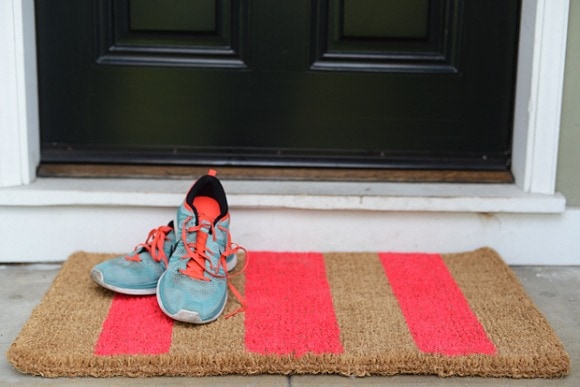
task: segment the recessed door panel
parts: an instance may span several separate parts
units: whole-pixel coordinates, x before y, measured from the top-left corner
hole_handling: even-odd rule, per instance
[[[408,39],[427,39],[429,32],[430,12],[429,14],[430,0],[393,0],[389,1],[379,0],[342,0],[342,4],[338,1],[343,10],[341,21],[342,25],[342,36],[349,38],[389,39],[393,40]]]
[[[315,60],[312,67],[317,70],[388,72],[456,73],[462,40],[461,28],[464,14],[461,0],[393,0],[389,1],[373,0],[318,0],[313,15],[316,19],[314,23]]]
[[[94,32],[97,48],[96,62],[101,64],[166,66],[246,68],[244,55],[247,44],[247,5],[245,0],[122,0],[103,0],[94,2]]]
[[[126,2],[129,9],[128,19],[130,31],[139,31],[155,33],[195,33],[216,34],[218,23],[216,9],[218,4],[216,0],[129,0]]]

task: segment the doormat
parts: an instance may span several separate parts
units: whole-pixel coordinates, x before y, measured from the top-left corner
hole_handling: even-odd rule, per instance
[[[569,357],[555,333],[527,295],[510,269],[494,251],[485,248],[461,254],[383,253],[305,253],[249,252],[250,260],[245,274],[234,278],[234,285],[246,294],[247,310],[226,319],[225,315],[239,308],[236,298],[231,296],[223,316],[208,325],[192,325],[171,320],[160,311],[155,296],[122,296],[101,288],[89,280],[89,271],[93,265],[113,256],[78,252],[67,260],[47,293],[9,349],[6,357],[21,372],[50,377],[73,376],[197,376],[235,374],[337,374],[361,376],[372,375],[421,374],[526,378],[563,376],[569,373]]]

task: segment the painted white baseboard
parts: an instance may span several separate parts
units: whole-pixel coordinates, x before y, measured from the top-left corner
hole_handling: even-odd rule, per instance
[[[502,193],[481,192],[477,199],[466,194],[445,197],[442,192],[431,191],[432,196],[406,196],[412,208],[406,208],[403,199],[390,201],[388,195],[379,195],[379,187],[358,187],[376,194],[371,196],[348,194],[348,189],[356,190],[354,185],[333,198],[311,194],[303,198],[288,185],[283,192],[256,193],[260,187],[253,184],[236,186],[235,182],[225,182],[226,190],[237,189],[230,197],[233,240],[251,250],[304,251],[375,251],[460,252],[486,246],[496,249],[510,265],[580,265],[580,209],[568,208],[561,212],[536,212],[484,211],[500,203],[506,205],[519,200],[517,196],[495,202]],[[136,192],[134,185],[140,183],[130,180],[117,181],[113,191],[105,180],[94,179],[89,181],[70,179],[65,181],[52,180],[62,188],[33,185],[0,189],[0,233],[1,237],[0,262],[56,262],[65,260],[72,252],[80,250],[96,252],[127,252],[144,239],[150,229],[171,220],[175,210],[190,183],[183,181],[165,182],[171,190],[162,192],[161,186]],[[523,196],[523,203],[539,205],[546,199],[557,210],[563,203],[562,197]],[[460,206],[475,204],[483,208],[482,213]],[[449,202],[458,205],[450,211]],[[319,194],[326,192],[319,186]],[[332,198],[332,208],[327,204]]]
[[[580,209],[568,209],[564,214],[506,214],[486,215],[466,213],[335,211],[282,209],[233,209],[231,230],[234,240],[250,250],[303,251],[358,251],[459,252],[486,246],[496,249],[510,265],[580,265],[580,245],[578,238],[580,227]],[[127,252],[144,239],[150,229],[167,222],[175,215],[170,208],[121,207],[56,207],[0,207],[0,233],[3,237],[0,262],[53,262],[65,260],[72,252],[80,250],[95,252]]]

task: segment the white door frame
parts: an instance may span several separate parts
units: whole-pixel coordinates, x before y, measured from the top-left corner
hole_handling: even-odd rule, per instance
[[[36,50],[34,0],[1,0],[0,5],[0,51],[5,53],[0,63],[0,187],[23,185],[28,184],[34,180],[36,168],[40,160],[39,137],[37,75],[36,68]]]
[[[526,193],[551,195],[555,193],[563,83],[566,51],[569,0],[523,0],[516,96],[512,164],[517,188]],[[0,51],[6,54],[0,64],[0,150],[0,187],[26,185],[35,180],[37,166],[40,161],[35,29],[34,0],[2,0],[0,4]]]

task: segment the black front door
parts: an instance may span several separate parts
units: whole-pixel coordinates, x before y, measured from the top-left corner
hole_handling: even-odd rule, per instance
[[[41,118],[42,162],[66,162],[307,166],[507,170],[509,163],[520,0],[80,0],[36,0]]]

